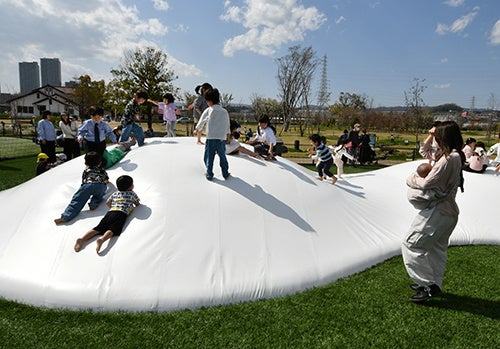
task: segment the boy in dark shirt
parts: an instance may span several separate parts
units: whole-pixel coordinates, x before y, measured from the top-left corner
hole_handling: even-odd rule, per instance
[[[102,200],[107,188],[107,184],[109,180],[107,173],[102,167],[102,158],[97,152],[90,152],[85,155],[85,162],[86,168],[83,172],[82,177],[82,183],[80,187],[73,196],[69,204],[59,218],[53,219],[56,224],[67,222],[75,218],[85,205],[90,198],[89,206],[90,210],[95,210]]]
[[[126,105],[124,113],[121,119],[122,133],[119,141],[124,142],[128,140],[131,134],[134,136],[137,141],[138,147],[144,145],[144,132],[141,126],[135,122],[140,120],[140,113],[139,106],[144,103],[148,100],[148,93],[139,89],[135,94],[133,99]]]

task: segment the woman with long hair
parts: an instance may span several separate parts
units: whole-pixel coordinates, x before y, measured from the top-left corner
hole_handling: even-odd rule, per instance
[[[440,150],[436,156],[435,163],[430,173],[424,179],[413,172],[407,179],[407,186],[416,189],[435,189],[445,194],[441,197],[434,199],[427,208],[420,210],[418,214],[413,221],[402,245],[402,253],[405,266],[409,276],[414,281],[409,287],[417,293],[409,299],[414,302],[421,302],[433,297],[440,295],[443,281],[447,258],[447,251],[449,238],[458,221],[459,209],[455,200],[458,187],[463,190],[463,184],[462,167],[465,162],[465,155],[461,150],[463,146],[463,139],[458,125],[452,121],[448,121],[430,129],[429,134],[423,145],[424,150],[429,151],[432,147],[432,143],[434,139]]]
[[[62,132],[64,144],[63,142],[64,153],[66,156],[68,161],[79,156],[80,156],[80,146],[77,140],[77,135],[78,127],[77,123],[64,112],[61,115],[61,119],[59,123],[59,127]]]

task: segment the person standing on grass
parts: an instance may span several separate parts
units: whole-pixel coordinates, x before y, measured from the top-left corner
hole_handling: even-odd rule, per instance
[[[118,190],[111,195],[106,202],[106,204],[110,209],[101,220],[98,225],[89,231],[83,236],[77,239],[74,248],[75,252],[79,252],[84,246],[86,242],[96,235],[104,235],[96,240],[96,252],[99,254],[102,244],[114,236],[118,236],[121,234],[127,218],[136,206],[140,205],[140,200],[136,193],[133,191],[134,185],[132,177],[127,175],[123,175],[117,178],[116,185]]]
[[[140,111],[139,106],[146,102],[148,99],[148,93],[142,90],[138,90],[135,94],[133,99],[126,105],[124,113],[121,119],[122,133],[119,141],[124,142],[128,140],[131,134],[134,136],[137,141],[138,147],[144,145],[144,132],[141,126],[135,122],[140,120]]]
[[[80,156],[80,145],[77,141],[78,126],[76,122],[73,117],[70,118],[64,111],[61,115],[61,119],[59,123],[59,127],[62,132],[63,136],[63,142],[64,153],[66,156],[68,161],[79,156]]]
[[[441,151],[436,156],[435,163],[428,175],[424,178],[413,172],[407,179],[407,184],[410,188],[424,190],[433,189],[443,193],[444,197],[438,198],[434,204],[420,211],[413,221],[407,234],[402,244],[402,253],[404,264],[408,274],[414,282],[409,287],[417,293],[409,299],[414,302],[422,302],[441,294],[441,290],[445,271],[449,238],[458,221],[459,209],[455,200],[458,187],[463,190],[463,181],[462,168],[465,162],[465,154],[461,151],[463,147],[463,139],[458,125],[452,121],[448,121],[430,129],[428,137],[423,145],[425,151],[431,151],[433,139]]]
[[[360,124],[357,123],[353,125],[351,130],[348,135],[348,138],[351,143],[350,151],[353,158],[353,160],[351,160],[350,165],[351,167],[355,167],[355,163],[358,159],[358,152],[359,138]]]
[[[203,113],[196,127],[196,132],[201,132],[206,123],[206,137],[204,159],[206,170],[206,176],[207,180],[212,180],[214,175],[213,170],[213,164],[216,153],[219,157],[220,165],[224,179],[228,179],[230,175],[228,162],[226,156],[226,140],[229,133],[230,135],[230,121],[228,112],[220,106],[220,95],[218,89],[213,89],[206,92],[205,96],[208,106]]]
[[[55,127],[51,121],[52,115],[50,111],[47,110],[42,113],[42,119],[38,122],[37,127],[38,137],[41,150],[41,153],[45,153],[48,157],[48,163],[56,163],[56,136],[57,138]]]

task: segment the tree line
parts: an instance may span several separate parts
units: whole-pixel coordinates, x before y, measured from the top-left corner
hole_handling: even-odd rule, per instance
[[[406,107],[402,110],[381,111],[373,108],[373,102],[367,95],[341,91],[337,102],[330,104],[331,91],[327,77],[327,59],[326,55],[319,59],[312,47],[291,46],[286,55],[276,59],[277,73],[278,99],[264,97],[254,94],[250,98],[254,119],[263,114],[269,115],[274,123],[282,125],[280,132],[287,132],[292,123],[298,125],[302,136],[308,129],[311,133],[313,128],[319,130],[323,126],[341,129],[350,127],[355,123],[359,123],[371,130],[389,130],[414,131],[418,140],[419,130],[428,128],[433,122],[433,114],[441,110],[458,114],[462,113],[462,108],[452,104],[431,108],[425,106],[422,95],[426,88],[425,80],[415,79],[409,90],[404,92]],[[178,77],[169,65],[169,57],[161,50],[151,47],[125,51],[120,66],[111,70],[112,78],[108,84],[104,80],[94,81],[88,74],[76,78],[74,97],[81,115],[85,116],[89,106],[98,104],[111,112],[114,118],[121,115],[127,103],[138,89],[146,90],[151,99],[160,100],[167,90],[186,105],[191,104],[197,96],[187,91],[182,92],[174,84]],[[151,131],[153,127],[154,106],[150,103],[144,103],[143,113],[147,118],[148,127]],[[221,105],[230,111],[236,112],[236,107],[231,106],[233,95],[225,92],[221,97]],[[318,67],[322,67],[317,97],[312,95],[314,76]]]

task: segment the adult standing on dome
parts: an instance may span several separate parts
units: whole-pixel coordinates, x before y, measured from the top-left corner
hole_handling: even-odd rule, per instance
[[[208,105],[205,98],[205,93],[208,91],[213,89],[212,85],[208,83],[204,83],[201,85],[196,86],[195,91],[197,96],[192,105],[193,113],[194,124],[196,125],[203,114],[204,110],[208,108]],[[197,138],[197,144],[203,144],[201,141],[201,133],[195,129],[196,134]]]

